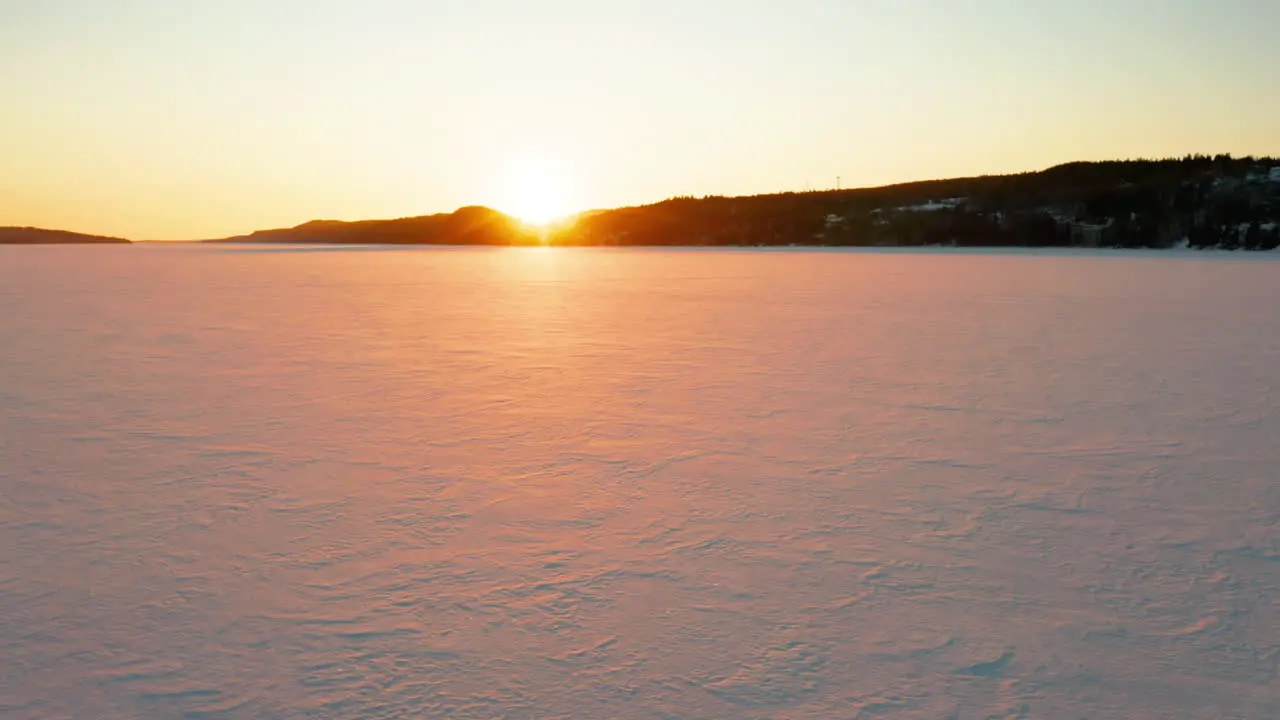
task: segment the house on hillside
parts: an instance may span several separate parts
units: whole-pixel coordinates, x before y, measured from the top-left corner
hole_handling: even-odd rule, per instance
[[[1071,243],[1076,246],[1095,248],[1101,245],[1105,235],[1105,231],[1112,225],[1113,220],[1109,220],[1104,224],[1077,222],[1072,223],[1070,227],[1071,237]]]
[[[894,212],[935,212],[945,210],[952,210],[962,206],[969,199],[965,197],[955,197],[938,200],[930,200],[920,204],[898,207],[893,209]]]
[[[1051,217],[1061,225],[1068,225],[1073,223],[1079,218],[1084,216],[1087,211],[1087,203],[1078,202],[1062,202],[1044,207],[1043,211]]]

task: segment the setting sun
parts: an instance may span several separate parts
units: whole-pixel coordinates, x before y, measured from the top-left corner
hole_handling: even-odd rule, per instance
[[[572,193],[563,164],[555,158],[542,155],[530,155],[519,159],[513,166],[507,179],[506,198],[500,209],[531,225],[544,225],[572,214],[580,209],[574,206]]]

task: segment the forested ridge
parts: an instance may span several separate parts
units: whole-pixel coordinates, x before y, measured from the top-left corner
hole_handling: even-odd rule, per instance
[[[495,210],[474,206],[451,213],[411,218],[353,222],[313,221],[294,228],[261,231],[223,241],[334,243],[478,244],[491,245],[528,244],[635,246],[767,246],[790,245],[843,246],[949,246],[1169,248],[1176,247],[1264,250],[1280,247],[1280,158],[1191,155],[1175,159],[1067,163],[1037,172],[916,182],[875,188],[784,193],[737,197],[676,197],[648,205],[587,212],[546,229],[531,228]]]
[[[929,181],[875,188],[737,197],[674,198],[657,204],[586,215],[556,234],[555,241],[563,244],[912,246],[925,245],[1044,247],[1053,246],[1091,246],[1137,248],[1193,247],[1235,249],[1273,249],[1280,245],[1280,160],[1269,158],[1234,158],[1222,155],[1176,159],[1069,163],[1033,173]]]

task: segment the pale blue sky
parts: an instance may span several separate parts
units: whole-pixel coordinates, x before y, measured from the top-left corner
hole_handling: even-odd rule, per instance
[[[647,202],[678,194],[742,194],[832,186],[838,174],[847,186],[1039,168],[1068,160],[1209,153],[1280,154],[1280,3],[1275,0],[1080,0],[1072,3],[997,0],[583,1],[235,0],[0,0],[0,222],[165,239],[218,236],[323,217],[350,219],[420,214],[480,203],[527,215]]]

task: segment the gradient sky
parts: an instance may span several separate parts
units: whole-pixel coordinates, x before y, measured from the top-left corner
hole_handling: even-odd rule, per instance
[[[789,0],[785,2],[726,0],[528,0],[0,0],[0,225],[32,225],[147,239],[216,237],[321,218],[355,219],[423,214],[479,203],[514,212],[542,206],[571,210],[651,202],[676,194],[740,194],[844,186],[1035,169],[1069,160],[1206,153],[1280,154],[1280,3],[1275,0]]]

